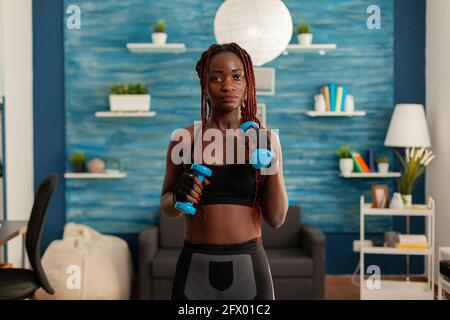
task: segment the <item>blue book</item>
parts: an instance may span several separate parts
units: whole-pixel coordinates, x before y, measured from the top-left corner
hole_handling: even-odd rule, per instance
[[[347,87],[343,86],[342,88],[343,88],[342,94],[341,107],[340,111],[342,112],[345,111],[345,101],[348,90]]]
[[[332,83],[329,84],[330,98],[330,111],[332,112],[336,111],[336,84]]]
[[[367,155],[366,159],[368,160],[368,165],[371,172],[375,172],[377,171],[375,165],[375,156],[374,149],[371,148],[367,150]]]

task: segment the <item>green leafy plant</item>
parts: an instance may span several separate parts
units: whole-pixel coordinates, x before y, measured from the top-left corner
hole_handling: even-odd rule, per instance
[[[297,31],[298,34],[309,33],[311,33],[311,29],[309,25],[307,24],[302,24],[298,26]]]
[[[402,165],[403,169],[402,175],[398,181],[398,187],[399,191],[402,195],[406,195],[411,194],[415,183],[420,176],[424,173],[425,168],[435,157],[431,150],[427,150],[424,148],[416,149],[418,148],[406,148],[405,155],[404,159],[396,150],[395,153],[399,159]]]
[[[336,153],[339,158],[342,159],[351,158],[351,150],[350,146],[346,145],[341,145],[338,149]]]
[[[388,163],[390,162],[388,157],[384,156],[381,156],[376,159],[376,163]]]
[[[155,23],[154,28],[154,32],[161,33],[165,33],[165,21],[164,19],[160,19]]]
[[[149,94],[149,90],[142,84],[140,83],[136,83],[138,84],[124,84],[114,85],[110,87],[110,94],[112,95],[116,95],[137,94]]]
[[[75,165],[81,165],[85,164],[86,160],[86,154],[83,152],[74,152],[74,153],[70,155],[69,159],[72,164]]]

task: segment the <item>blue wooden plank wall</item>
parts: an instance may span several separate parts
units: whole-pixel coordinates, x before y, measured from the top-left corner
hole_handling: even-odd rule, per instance
[[[77,150],[85,151],[89,157],[116,158],[121,161],[128,176],[121,180],[66,180],[66,220],[87,224],[103,232],[112,233],[136,233],[147,225],[156,223],[161,187],[164,175],[166,150],[172,130],[189,125],[200,118],[200,91],[195,70],[195,65],[203,49],[215,42],[213,27],[214,15],[222,1],[181,0],[163,1],[137,0],[66,0],[64,5],[77,4],[81,9],[81,30],[64,30],[65,82],[66,156]],[[366,27],[367,9],[375,1],[363,0],[285,0],[295,23],[308,22],[314,31],[314,43],[336,43],[339,49],[324,56],[316,54],[292,54],[281,56],[267,65],[276,68],[276,96],[258,98],[267,105],[268,127],[279,129],[284,152],[284,166],[287,189],[290,203],[301,205],[303,222],[312,224],[327,232],[359,232],[359,196],[363,194],[370,198],[370,186],[375,183],[388,183],[392,191],[394,181],[341,179],[338,175],[338,161],[334,152],[340,144],[350,144],[353,149],[364,153],[368,147],[392,157],[383,143],[393,106],[393,57],[394,9],[392,0],[379,0],[375,2],[381,9],[382,29],[370,30]],[[156,118],[128,119],[95,119],[94,112],[108,110],[108,89],[110,85],[123,82],[142,82],[149,87],[152,95],[152,110],[157,112]],[[357,109],[367,111],[367,117],[341,118],[309,118],[302,113],[312,108],[313,98],[322,84],[333,82],[347,86],[357,102]],[[149,42],[153,22],[162,17],[167,22],[168,42],[184,42],[190,50],[184,54],[134,55],[126,49],[126,42]],[[392,220],[373,218],[367,229],[373,233],[391,228]]]

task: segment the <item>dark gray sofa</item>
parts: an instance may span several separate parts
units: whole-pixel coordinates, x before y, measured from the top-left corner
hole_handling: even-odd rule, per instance
[[[309,225],[300,224],[300,207],[290,205],[285,222],[279,229],[272,229],[264,222],[262,228],[262,241],[268,257],[274,284],[275,299],[324,299],[325,258],[325,235],[319,230]],[[184,218],[174,220],[160,214],[159,226],[151,226],[141,232],[139,236],[139,285],[140,299],[169,299],[178,256],[183,243],[184,233]]]

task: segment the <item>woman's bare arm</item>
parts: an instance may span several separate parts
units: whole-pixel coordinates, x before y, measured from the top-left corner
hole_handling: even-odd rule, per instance
[[[176,186],[179,176],[184,172],[183,164],[174,164],[171,157],[172,149],[181,141],[171,141],[169,144],[166,156],[166,172],[163,184],[160,201],[160,205],[162,213],[175,219],[180,217],[183,213],[175,208],[175,204],[173,192]],[[199,203],[201,196],[201,190],[203,187],[199,179],[195,176],[194,180],[194,184],[189,194],[186,194],[186,200],[192,203],[195,205]],[[192,138],[188,141],[183,141],[180,143],[187,143],[183,146],[188,150],[191,148]],[[193,137],[193,126],[191,126],[186,128]],[[205,178],[203,182],[206,185],[210,184],[209,180]]]
[[[172,140],[169,144],[166,157],[166,171],[162,189],[160,201],[161,211],[164,214],[175,219],[180,217],[183,214],[179,210],[175,208],[175,204],[173,198],[173,191],[177,182],[178,176],[182,173],[183,169],[183,165],[176,165],[172,162],[171,157],[171,153],[174,146],[177,142]]]
[[[276,165],[278,166],[275,174],[265,176],[265,184],[263,192],[261,205],[262,215],[269,225],[273,228],[278,228],[284,223],[288,208],[288,200],[283,173],[282,160],[282,150],[280,141],[278,135],[271,130],[270,133],[272,147],[277,156]]]

